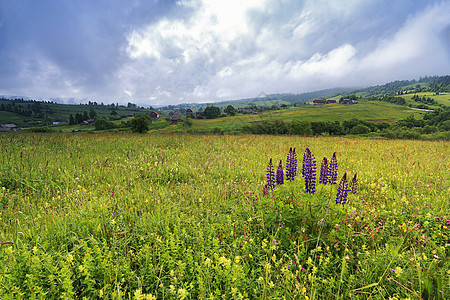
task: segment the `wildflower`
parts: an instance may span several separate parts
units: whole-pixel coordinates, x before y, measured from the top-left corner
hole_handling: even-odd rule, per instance
[[[337,163],[336,152],[334,152],[331,160],[328,166],[328,183],[331,184],[336,184],[337,182],[337,177],[338,165]]]
[[[291,181],[293,181],[295,178],[297,174],[297,159],[295,150],[295,146],[294,148],[290,147],[289,152],[287,157],[286,166],[286,180]]]
[[[309,147],[307,147],[303,158],[303,164],[302,173],[305,180],[305,183],[306,193],[315,194],[315,190],[316,168],[316,162],[314,156],[309,149]]]
[[[347,195],[349,190],[348,189],[347,176],[346,172],[345,172],[340,182],[336,198],[336,204],[340,204],[345,205],[347,201]]]
[[[266,171],[267,187],[272,190],[274,189],[275,185],[275,175],[272,162],[272,158],[271,158]]]
[[[185,299],[188,294],[188,291],[185,289],[182,288],[178,289],[178,295],[179,299],[183,300],[184,299]]]
[[[355,172],[355,174],[352,180],[350,185],[352,193],[355,194],[356,194],[357,188],[357,172]]]
[[[446,220],[446,226],[450,226],[450,220]]]
[[[282,160],[280,160],[279,166],[278,166],[276,174],[276,184],[278,185],[282,185],[284,182],[284,177],[282,164]]]
[[[322,184],[327,184],[328,178],[328,161],[326,157],[324,157],[321,165],[320,174],[319,183]]]

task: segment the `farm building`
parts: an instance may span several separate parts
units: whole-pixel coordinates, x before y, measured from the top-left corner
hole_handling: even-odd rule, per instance
[[[338,102],[341,104],[356,104],[359,103],[355,100],[347,99],[343,99]]]
[[[313,105],[322,105],[326,104],[325,101],[326,100],[314,100],[313,103]]]
[[[159,113],[158,113],[154,111],[150,112],[149,114],[152,119],[156,119],[159,118]]]
[[[187,109],[186,111],[186,115],[191,117],[192,119],[194,116],[194,114],[192,110],[191,109]]]

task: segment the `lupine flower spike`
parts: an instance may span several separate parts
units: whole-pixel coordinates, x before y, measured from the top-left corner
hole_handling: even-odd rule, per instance
[[[268,189],[269,189],[273,190],[275,186],[275,175],[273,166],[272,162],[272,158],[271,158],[266,171],[266,176]]]
[[[324,157],[321,165],[320,174],[319,183],[322,184],[326,185],[328,182],[328,161],[326,157]]]
[[[309,147],[307,147],[303,156],[302,174],[302,175],[305,179],[306,173],[306,164],[309,156],[311,152],[310,153]]]
[[[287,181],[291,181],[291,176],[292,178],[291,171],[291,159],[292,147],[290,147],[289,152],[287,156],[286,165],[286,179]]]
[[[352,180],[350,185],[352,193],[355,194],[356,194],[357,190],[357,172],[355,172],[355,174]]]
[[[291,175],[292,179],[291,180],[293,181],[297,175],[297,159],[295,147],[294,146],[291,156]]]
[[[347,201],[347,197],[349,189],[348,190],[347,176],[346,172],[345,172],[340,182],[336,198],[336,204],[340,204],[345,205]]]
[[[282,160],[280,160],[279,167],[278,165],[276,176],[276,184],[278,185],[282,185],[284,182],[284,176],[282,164]]]
[[[316,174],[316,162],[314,156],[309,149],[309,147],[307,147],[304,155],[302,173],[304,174],[305,184],[306,193],[315,194]]]
[[[330,162],[328,166],[328,183],[331,184],[336,184],[337,182],[337,175],[338,167],[336,155],[336,153],[335,151]]]
[[[294,148],[290,147],[289,152],[287,157],[286,166],[286,180],[291,181],[293,181],[295,178],[297,174],[297,159],[295,150],[295,146]]]

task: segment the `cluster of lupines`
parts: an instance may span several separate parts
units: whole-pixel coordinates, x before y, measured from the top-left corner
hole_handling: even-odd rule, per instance
[[[304,154],[303,159],[302,175],[303,175],[305,181],[305,185],[306,193],[315,194],[316,176],[316,162],[314,156],[311,152],[309,148],[310,147],[307,147]]]
[[[305,181],[305,187],[306,193],[315,194],[316,190],[316,161],[314,156],[308,147],[307,147],[303,156],[302,175]],[[330,162],[325,156],[321,164],[319,184],[337,184],[337,176],[338,166],[336,152],[334,152]],[[275,174],[273,164],[271,158],[266,171],[266,175],[267,183],[264,188],[263,194],[268,195],[269,190],[273,190],[275,186],[284,184],[284,175],[282,163],[281,159]],[[345,172],[340,182],[336,198],[336,203],[344,205],[347,203],[348,192],[351,191],[354,195],[357,190],[357,172],[350,183],[350,190],[349,187],[349,183],[347,180],[347,173]],[[286,163],[286,181],[293,181],[297,172],[297,160],[295,148],[290,147]]]
[[[286,180],[289,181],[294,181],[295,178],[297,174],[297,158],[295,148],[290,147],[289,152],[287,156],[286,165]]]

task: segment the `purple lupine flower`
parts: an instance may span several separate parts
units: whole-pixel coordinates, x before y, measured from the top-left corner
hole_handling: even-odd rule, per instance
[[[291,180],[293,181],[297,175],[297,159],[295,147],[294,146],[291,156],[291,164],[290,169],[291,167]]]
[[[271,158],[267,168],[266,173],[267,184],[268,188],[273,190],[275,186],[275,175],[273,166],[272,162],[272,158]]]
[[[304,154],[302,173],[304,174],[306,193],[315,194],[316,166],[316,162],[314,156],[311,152],[308,147],[305,151],[305,156]]]
[[[281,185],[284,184],[284,176],[282,164],[282,160],[280,160],[279,166],[278,166],[276,174],[276,183],[277,185]]]
[[[352,193],[355,194],[356,194],[357,190],[357,172],[355,172],[355,174],[352,180],[350,185]]]
[[[319,183],[324,185],[328,183],[328,161],[326,157],[324,157],[321,165],[320,174]]]
[[[289,152],[287,156],[286,165],[286,179],[287,181],[291,181],[291,159],[292,147],[290,147]]]
[[[307,159],[308,160],[311,153],[309,148],[308,146],[305,150],[303,157],[302,174],[302,175],[305,179],[306,173],[307,168],[306,170]]]
[[[295,146],[294,148],[290,147],[289,152],[287,157],[286,166],[286,180],[291,181],[293,181],[295,178],[297,174],[297,159],[295,150]]]
[[[336,204],[340,204],[345,205],[347,201],[347,197],[349,189],[348,190],[347,176],[346,172],[345,172],[340,182],[336,198]]]
[[[328,183],[331,184],[336,184],[337,182],[337,175],[338,167],[336,155],[336,152],[334,152],[331,160],[328,166]]]

